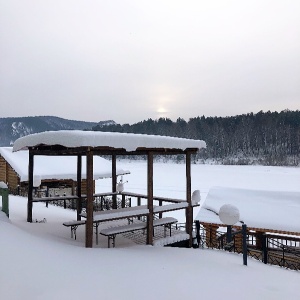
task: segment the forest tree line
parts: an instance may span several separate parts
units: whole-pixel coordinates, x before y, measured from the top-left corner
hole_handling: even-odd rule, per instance
[[[280,112],[265,112],[251,113],[228,117],[207,117],[203,116],[190,119],[187,121],[179,117],[175,122],[167,118],[160,118],[156,120],[150,119],[139,122],[131,125],[127,124],[122,125],[118,124],[106,126],[95,126],[92,130],[99,131],[147,134],[169,136],[204,140],[207,144],[207,148],[199,153],[195,159],[204,161],[213,160],[225,164],[249,164],[256,163],[266,165],[291,165],[295,166],[300,165],[300,111],[295,111],[285,110]]]

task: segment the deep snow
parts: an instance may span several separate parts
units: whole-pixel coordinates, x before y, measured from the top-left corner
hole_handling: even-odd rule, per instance
[[[138,246],[118,236],[117,248],[106,249],[107,240],[101,237],[99,246],[92,249],[84,249],[84,230],[79,228],[77,241],[71,240],[69,228],[62,227],[62,223],[75,218],[75,212],[51,206],[47,209],[43,203],[34,204],[33,217],[39,220],[46,218],[46,223],[26,223],[26,198],[10,196],[10,221],[0,212],[0,254],[1,260],[0,283],[0,297],[7,300],[24,299],[135,299],[201,299],[297,299],[299,295],[299,287],[300,273],[275,266],[266,265],[252,259],[248,259],[248,266],[243,266],[241,255],[215,250],[166,248],[149,246]],[[220,186],[289,191],[299,191],[300,168],[294,168],[219,166],[193,165],[192,170],[193,189],[200,189],[203,202],[210,187],[216,185]],[[185,165],[167,164],[155,164],[155,195],[179,198],[185,198]],[[135,163],[123,163],[119,166],[125,165],[132,173],[125,178],[129,181],[125,186],[125,190],[136,192],[145,192],[146,184],[146,166],[145,162]],[[98,180],[97,191],[109,191],[109,180]]]

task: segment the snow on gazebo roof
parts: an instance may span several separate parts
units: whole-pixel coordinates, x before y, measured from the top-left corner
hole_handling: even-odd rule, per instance
[[[250,228],[255,228],[266,229],[276,231],[283,231],[296,233],[300,233],[300,192],[276,191],[254,190],[219,187],[212,187],[209,192],[204,203],[195,219],[203,223],[222,224],[218,216],[220,207],[227,203],[235,206],[239,209],[240,215],[240,219],[239,220],[243,222]],[[236,225],[241,226],[239,221]]]
[[[206,147],[206,143],[201,140],[196,140],[163,136],[157,136],[153,135],[107,132],[86,131],[70,130],[64,130],[60,131],[51,131],[33,134],[17,139],[14,144],[13,151],[17,151],[23,149],[40,145],[49,145],[47,146],[59,145],[70,148],[83,147],[107,147],[119,149],[124,149],[129,152],[137,150],[138,148],[163,149],[178,149],[183,150],[192,148],[193,149],[200,149]]]
[[[35,176],[39,176],[41,180],[50,179],[57,179],[55,180],[68,179],[77,180],[77,156],[44,156],[35,156],[34,173]],[[27,150],[17,152],[13,152],[11,147],[0,147],[0,155],[6,160],[19,176],[21,182],[28,181],[28,171],[29,151]],[[112,172],[111,163],[107,160],[98,156],[94,156],[94,179],[107,178],[112,177]],[[83,155],[82,160],[82,179],[86,179],[86,159]],[[117,167],[117,175],[129,174],[130,172]]]

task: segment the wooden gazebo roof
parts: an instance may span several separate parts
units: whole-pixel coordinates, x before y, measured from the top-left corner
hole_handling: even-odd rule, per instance
[[[170,137],[149,135],[86,131],[55,131],[51,132],[43,132],[23,137],[15,141],[13,151],[18,151],[24,149],[29,149],[29,179],[28,210],[27,221],[32,223],[32,199],[33,179],[33,164],[35,155],[70,155],[77,156],[77,181],[81,182],[81,157],[86,155],[87,165],[86,173],[87,177],[86,242],[86,247],[92,247],[93,241],[93,155],[112,155],[112,192],[116,192],[116,155],[146,155],[148,161],[147,174],[148,172],[147,187],[147,191],[149,215],[147,227],[147,244],[153,244],[153,155],[158,154],[170,155],[177,154],[184,154],[186,157],[186,196],[188,204],[186,211],[187,232],[190,236],[190,246],[192,242],[192,228],[193,216],[191,200],[191,154],[196,153],[199,149],[207,147],[204,141]],[[82,190],[78,187],[78,197],[80,200]]]

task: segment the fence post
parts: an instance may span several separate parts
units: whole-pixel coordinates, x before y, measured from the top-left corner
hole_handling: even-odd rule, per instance
[[[226,235],[227,243],[230,243],[232,240],[232,227],[233,226],[229,225],[227,227],[227,234]]]
[[[126,195],[122,194],[122,206],[121,204],[122,208],[125,208],[125,196]]]
[[[242,230],[243,244],[242,242],[243,248],[243,264],[246,265],[247,265],[247,226],[248,225],[244,224],[242,226]]]
[[[159,200],[159,206],[162,206],[162,200]],[[159,218],[162,218],[162,213],[160,211],[159,216]]]
[[[137,197],[137,206],[141,206],[141,198],[139,197]],[[139,215],[138,220],[141,220],[141,218]]]
[[[7,185],[3,182],[1,180],[0,185],[0,196],[2,196],[2,210],[5,214],[6,212],[7,217],[9,217],[9,193]]]
[[[199,249],[200,245],[200,224],[199,220],[197,220],[195,221],[196,227],[196,236],[198,247]]]
[[[263,234],[262,237],[262,262],[265,264],[267,264],[268,260],[268,255],[267,238],[266,234]]]

